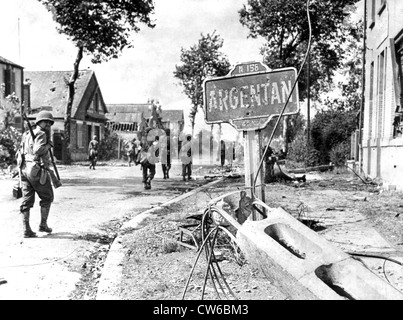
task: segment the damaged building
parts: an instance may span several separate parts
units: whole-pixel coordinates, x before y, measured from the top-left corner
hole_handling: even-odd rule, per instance
[[[403,166],[400,162],[403,158],[403,138],[402,134],[403,126],[403,99],[402,95],[403,81],[402,77],[403,67],[403,22],[401,18],[403,13],[403,0],[365,0],[366,16],[365,30],[366,38],[365,62],[364,111],[362,130],[363,135],[361,148],[362,154],[360,165],[362,170],[369,178],[382,180],[384,189],[403,191]]]

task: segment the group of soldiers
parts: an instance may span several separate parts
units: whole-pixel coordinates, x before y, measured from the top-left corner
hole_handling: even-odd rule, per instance
[[[55,181],[54,174],[51,167],[52,162],[57,174],[52,153],[53,144],[51,138],[51,126],[55,123],[52,113],[48,111],[40,111],[36,117],[33,126],[26,120],[30,130],[25,131],[22,137],[19,151],[17,155],[17,163],[20,180],[20,186],[22,193],[22,201],[20,206],[23,228],[23,237],[28,238],[38,237],[30,226],[30,210],[34,205],[36,193],[40,199],[40,207],[41,221],[38,228],[39,232],[51,233],[52,229],[47,223],[51,205],[54,199],[53,187],[57,188],[61,185],[60,181]],[[169,128],[160,136],[156,134],[151,142],[147,140],[147,134],[143,135],[139,144],[135,139],[131,141],[128,153],[129,157],[129,164],[141,165],[142,173],[142,181],[145,189],[151,189],[151,183],[156,173],[156,163],[160,162],[165,179],[169,179],[169,172],[171,168],[171,160]],[[191,136],[188,135],[184,144],[181,149],[182,171],[183,181],[190,180],[192,171],[191,142]],[[96,135],[89,143],[88,153],[90,164],[89,168],[95,170],[98,154],[99,143]]]
[[[128,158],[128,165],[131,166],[132,164],[141,166],[142,174],[142,182],[146,190],[151,189],[151,182],[155,176],[157,163],[161,163],[161,167],[164,179],[170,179],[169,173],[171,168],[171,155],[169,134],[169,130],[164,130],[166,134],[160,135],[162,136],[155,135],[153,141],[149,141],[144,137],[139,143],[136,138],[130,141],[127,145],[126,153]],[[191,136],[188,135],[184,144],[181,149],[182,173],[183,181],[191,180],[192,169],[191,142]]]

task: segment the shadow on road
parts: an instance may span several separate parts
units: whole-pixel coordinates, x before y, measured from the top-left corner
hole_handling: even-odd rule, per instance
[[[67,239],[74,240],[79,239],[79,235],[74,234],[67,232],[61,232],[57,233],[54,233],[48,234],[40,238],[55,239]]]

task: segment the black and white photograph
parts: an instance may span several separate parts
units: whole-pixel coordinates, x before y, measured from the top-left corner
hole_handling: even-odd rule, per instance
[[[403,300],[403,161],[403,50],[403,0],[0,0],[0,300],[110,300],[131,301],[145,317],[197,318],[224,315],[258,317],[273,303],[286,300]]]

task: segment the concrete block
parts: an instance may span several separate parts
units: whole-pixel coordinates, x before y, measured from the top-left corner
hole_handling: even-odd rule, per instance
[[[237,242],[249,261],[258,266],[269,280],[292,299],[303,300],[341,300],[345,299],[362,300],[403,300],[403,294],[370,270],[362,263],[340,249],[334,246],[318,234],[304,225],[281,208],[268,208],[268,218],[257,221],[247,220],[238,230],[236,236]]]

